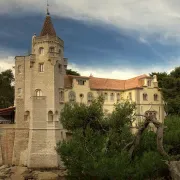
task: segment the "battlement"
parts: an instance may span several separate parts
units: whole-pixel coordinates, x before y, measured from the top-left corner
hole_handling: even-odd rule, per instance
[[[64,46],[64,41],[58,37],[57,36],[55,37],[47,35],[45,36],[38,36],[34,37],[34,44],[39,43],[45,42],[49,42],[50,44],[50,42],[60,44],[63,48]]]

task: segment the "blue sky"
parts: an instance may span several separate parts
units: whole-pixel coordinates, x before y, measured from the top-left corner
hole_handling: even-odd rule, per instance
[[[168,0],[161,1],[155,0],[111,0],[111,3],[106,0],[79,0],[66,2],[61,0],[50,0],[50,12],[56,32],[60,38],[64,40],[65,44],[65,55],[69,60],[69,68],[79,71],[83,75],[91,75],[102,77],[124,79],[132,77],[141,74],[147,74],[153,71],[161,72],[166,71],[168,72],[175,67],[180,65],[180,8],[180,2],[173,0],[169,3]],[[0,32],[0,70],[11,68],[14,63],[14,56],[27,54],[31,46],[31,38],[34,33],[39,34],[43,24],[46,12],[46,2],[43,0],[39,0],[37,6],[37,1],[33,0],[29,1],[25,0],[1,0],[0,5],[0,21],[1,25]]]

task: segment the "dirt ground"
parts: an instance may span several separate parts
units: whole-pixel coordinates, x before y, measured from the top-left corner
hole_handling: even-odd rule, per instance
[[[2,165],[4,166],[0,166],[0,180],[65,180],[65,174],[66,174],[65,170],[53,170],[49,171],[45,170],[35,170],[29,169],[26,167],[12,166]]]

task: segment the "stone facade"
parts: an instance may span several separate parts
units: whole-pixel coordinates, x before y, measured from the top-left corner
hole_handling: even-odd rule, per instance
[[[59,94],[64,92],[64,78],[67,61],[63,58],[64,46],[64,42],[58,37],[48,33],[49,27],[52,31],[53,26],[49,15],[47,15],[45,21],[43,28],[44,34],[39,36],[34,35],[32,38],[32,53],[28,56],[17,56],[15,59],[15,95],[16,117],[15,121],[17,129],[21,128],[21,131],[16,130],[15,136],[14,149],[12,163],[15,165],[25,165],[32,168],[56,168],[61,164],[60,159],[55,151],[56,143],[62,139],[61,136],[64,131],[59,121],[60,111],[63,106],[63,102],[60,102],[59,98]]]
[[[0,163],[27,166],[31,168],[56,168],[63,165],[55,150],[56,143],[67,138],[66,130],[62,126],[60,119],[59,121],[61,111],[65,102],[73,101],[85,103],[90,103],[92,99],[97,97],[102,93],[105,97],[104,110],[108,113],[112,112],[114,107],[114,103],[127,99],[137,103],[137,114],[154,113],[159,120],[163,123],[164,115],[163,102],[155,75],[153,78],[145,75],[140,76],[127,80],[118,80],[79,76],[66,76],[67,60],[64,56],[64,41],[57,37],[51,21],[51,17],[47,14],[40,36],[33,35],[32,40],[32,51],[30,55],[26,56],[16,56],[15,61],[15,102],[14,102],[16,109],[15,120],[15,124],[10,128],[3,127],[1,131],[0,142],[1,140],[0,153]],[[139,118],[133,125],[136,126],[141,119]],[[147,95],[145,99],[144,95]]]

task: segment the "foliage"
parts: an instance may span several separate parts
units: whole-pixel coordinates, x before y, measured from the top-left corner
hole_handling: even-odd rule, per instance
[[[158,82],[159,86],[161,89],[163,97],[164,100],[166,105],[165,106],[165,110],[168,115],[180,115],[180,92],[180,67],[176,67],[170,74],[164,73],[166,72],[160,73],[152,73],[150,74],[151,76],[155,74],[157,75]]]
[[[71,75],[80,76],[80,74],[76,71],[71,70],[73,69],[67,69],[66,72],[67,75]]]
[[[0,73],[0,108],[6,108],[13,105],[14,103],[14,86],[12,84],[14,81],[14,76],[12,72],[12,70],[7,70]]]
[[[180,156],[180,116],[170,116],[165,119],[165,126],[167,126],[166,130],[165,128],[164,137],[164,142],[167,148],[169,154],[173,156]]]
[[[165,159],[157,152],[156,147],[155,133],[147,131],[143,134],[140,147],[137,149],[136,154],[133,159],[131,159],[128,152],[125,148],[134,138],[134,136],[131,132],[131,124],[134,117],[135,108],[135,104],[126,101],[116,104],[113,113],[107,116],[103,111],[103,98],[101,97],[95,100],[89,105],[73,103],[67,103],[62,111],[61,118],[62,123],[65,128],[72,132],[72,137],[69,141],[59,142],[57,148],[57,152],[60,154],[66,168],[67,166],[69,178],[76,179],[97,179],[101,180],[110,179],[135,179],[135,180],[152,178],[162,176],[167,167],[161,159]]]
[[[162,72],[153,72],[149,74],[151,75],[149,76],[157,75],[158,84],[159,88],[162,88],[162,83],[164,78],[168,76],[169,75],[165,72],[160,73]]]

